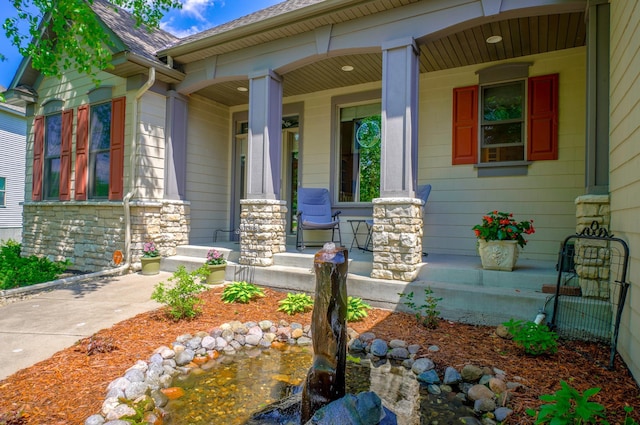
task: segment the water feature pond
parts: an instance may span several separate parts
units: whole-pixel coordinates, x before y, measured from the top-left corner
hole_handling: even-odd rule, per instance
[[[168,403],[165,407],[166,416],[164,423],[168,425],[186,425],[245,424],[252,414],[266,406],[301,390],[301,385],[312,362],[311,347],[287,346],[281,349],[250,350],[209,361],[187,375],[179,375],[172,384],[185,390],[185,395]],[[472,410],[451,392],[438,395],[430,394],[425,386],[421,386],[411,371],[401,366],[394,366],[388,360],[376,366],[370,360],[351,358],[347,362],[346,393],[357,394],[364,391],[374,391],[383,401],[384,405],[397,414],[398,424],[410,425],[457,422],[458,418],[474,416]]]

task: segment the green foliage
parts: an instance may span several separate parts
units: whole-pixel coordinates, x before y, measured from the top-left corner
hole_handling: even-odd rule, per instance
[[[286,298],[279,301],[280,306],[277,311],[282,311],[290,315],[293,315],[299,312],[305,312],[313,306],[313,301],[312,297],[307,294],[303,293],[294,294],[288,293]]]
[[[242,281],[234,282],[224,288],[222,296],[222,301],[226,303],[231,303],[235,302],[242,303],[247,303],[255,297],[264,297],[263,289],[253,284]]]
[[[429,329],[434,329],[438,327],[439,323],[439,317],[440,313],[437,309],[438,302],[442,300],[442,298],[437,298],[433,296],[433,290],[429,287],[425,289],[425,299],[424,304],[417,304],[414,300],[414,293],[412,292],[406,294],[402,293],[398,293],[401,298],[405,298],[406,300],[403,304],[412,309],[418,322]]]
[[[548,424],[553,425],[594,424],[598,423],[605,424],[609,424],[605,419],[604,407],[598,403],[587,400],[599,392],[601,388],[592,388],[587,390],[582,394],[578,391],[570,386],[565,381],[561,381],[561,389],[554,393],[540,396],[541,401],[553,403],[542,405],[537,413],[534,409],[527,409],[527,414],[536,418],[535,425]]]
[[[515,321],[512,318],[510,321],[503,323],[511,335],[513,335],[513,339],[516,344],[524,349],[525,353],[532,355],[553,354],[557,352],[557,334],[551,330],[544,324],[538,325],[533,322]]]
[[[346,320],[349,322],[358,321],[368,316],[368,314],[366,310],[371,309],[371,306],[363,302],[361,298],[357,298],[348,296],[347,309],[347,316]]]
[[[361,140],[363,144],[359,144],[359,164],[360,202],[370,202],[374,199],[379,197],[380,193],[380,172],[381,150],[380,135],[379,130],[382,128],[380,114],[361,119],[360,127],[371,129],[377,129],[378,131],[368,131],[364,132],[360,131]]]
[[[623,423],[623,425],[638,425],[637,421],[631,417],[631,413],[633,412],[634,408],[630,406],[626,406],[624,407],[625,415],[625,419]]]
[[[98,71],[111,67],[110,62],[112,58],[110,48],[114,46],[98,18],[91,8],[91,1],[66,0],[47,1],[37,0],[9,0],[15,11],[1,24],[9,43],[17,47],[22,56],[31,58],[33,68],[48,76],[55,76],[59,77],[69,70],[75,70],[79,73],[89,75],[98,84],[96,76]],[[180,0],[154,0],[150,1],[130,0],[108,0],[114,5],[130,11],[137,27],[144,24],[147,29],[155,29],[166,12],[173,8],[181,8]]]
[[[168,280],[174,283],[173,287],[169,288],[162,282],[157,284],[151,296],[152,299],[168,306],[168,313],[175,321],[185,318],[192,318],[196,316],[200,310],[197,305],[202,301],[196,296],[207,287],[196,280],[209,272],[205,265],[199,269],[188,273],[184,266],[180,266]]]
[[[33,285],[54,280],[70,266],[70,262],[67,261],[57,262],[52,261],[46,258],[41,258],[34,255],[27,257],[21,257],[21,244],[12,240],[8,240],[4,245],[0,246],[0,289],[3,290]]]

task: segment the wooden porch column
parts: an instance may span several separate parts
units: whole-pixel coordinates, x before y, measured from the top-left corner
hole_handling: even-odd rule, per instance
[[[247,163],[247,199],[241,200],[240,233],[241,255],[239,261],[241,265],[268,266],[273,265],[273,254],[285,251],[286,202],[280,200],[282,104],[282,79],[276,74],[269,70],[250,75],[248,148]]]
[[[281,150],[282,93],[282,80],[277,74],[271,71],[265,71],[250,75],[248,149],[247,172],[247,199],[280,199]]]
[[[414,197],[417,178],[417,140],[418,78],[419,74],[418,61],[418,49],[413,39],[402,39],[383,44],[382,71],[382,124],[381,169],[380,196],[384,198],[391,197]]]
[[[417,172],[417,117],[419,68],[418,67],[418,49],[413,39],[400,39],[383,44],[382,77],[382,137],[380,198],[373,199],[373,218],[374,222],[372,232],[373,254],[373,266],[371,277],[404,281],[412,281],[417,277],[418,267],[422,260],[422,248],[423,226],[421,202],[416,196]]]

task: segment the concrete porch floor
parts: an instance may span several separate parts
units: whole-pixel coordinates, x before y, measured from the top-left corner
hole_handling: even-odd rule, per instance
[[[423,304],[426,289],[430,288],[435,298],[443,298],[437,303],[441,318],[466,323],[496,325],[512,318],[520,320],[533,320],[540,309],[544,309],[547,317],[551,316],[553,306],[552,295],[541,292],[542,284],[556,284],[557,274],[554,262],[537,261],[520,259],[513,272],[482,270],[479,256],[465,256],[430,254],[424,257],[416,281],[404,282],[371,278],[372,254],[355,248],[349,251],[349,273],[347,281],[348,295],[361,298],[372,306],[397,311],[413,312],[403,303],[407,300],[403,295],[414,292],[414,303]],[[283,291],[313,293],[315,289],[315,276],[313,272],[313,256],[321,247],[308,247],[302,252],[297,251],[294,245],[287,245],[287,252],[274,255],[274,265],[267,267],[246,266],[238,264],[240,245],[235,242],[218,242],[209,246],[191,245],[178,247],[178,255],[162,259],[161,270],[170,272],[175,271],[180,264],[191,271],[203,265],[208,249],[215,248],[223,252],[228,261],[226,276],[227,281],[245,281]]]

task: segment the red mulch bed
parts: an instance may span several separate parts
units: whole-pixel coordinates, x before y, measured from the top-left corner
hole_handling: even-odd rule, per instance
[[[156,347],[172,343],[179,334],[211,329],[230,320],[251,321],[284,319],[290,322],[310,323],[311,313],[289,316],[277,310],[279,300],[284,298],[286,294],[266,289],[267,296],[247,304],[223,304],[220,299],[222,289],[216,288],[203,293],[202,314],[192,321],[173,322],[164,315],[162,310],[142,314],[94,334],[95,341],[116,346],[114,351],[87,354],[88,340],[79,341],[75,346],[58,352],[49,359],[22,370],[0,382],[0,413],[23,411],[26,419],[23,423],[55,425],[82,424],[87,417],[99,411],[105,395],[107,385],[140,359],[147,360]],[[589,388],[598,387],[603,389],[591,399],[606,406],[609,423],[623,423],[624,417],[623,407],[627,405],[634,407],[634,418],[640,422],[640,390],[624,363],[617,357],[614,371],[608,371],[609,347],[583,343],[562,343],[556,355],[533,357],[524,355],[513,342],[496,337],[493,327],[477,326],[441,321],[438,329],[430,330],[418,324],[412,315],[373,309],[364,321],[348,324],[358,332],[373,331],[379,338],[390,339],[398,338],[423,346],[419,356],[428,356],[434,360],[440,373],[449,365],[460,369],[466,364],[499,368],[506,372],[509,380],[518,379],[524,386],[511,394],[510,406],[515,411],[506,424],[532,424],[533,420],[525,414],[525,409],[538,407],[542,402],[537,398],[542,394],[550,394],[559,389],[559,380],[565,380],[581,392]],[[426,350],[431,345],[439,345],[440,351],[431,353]]]

